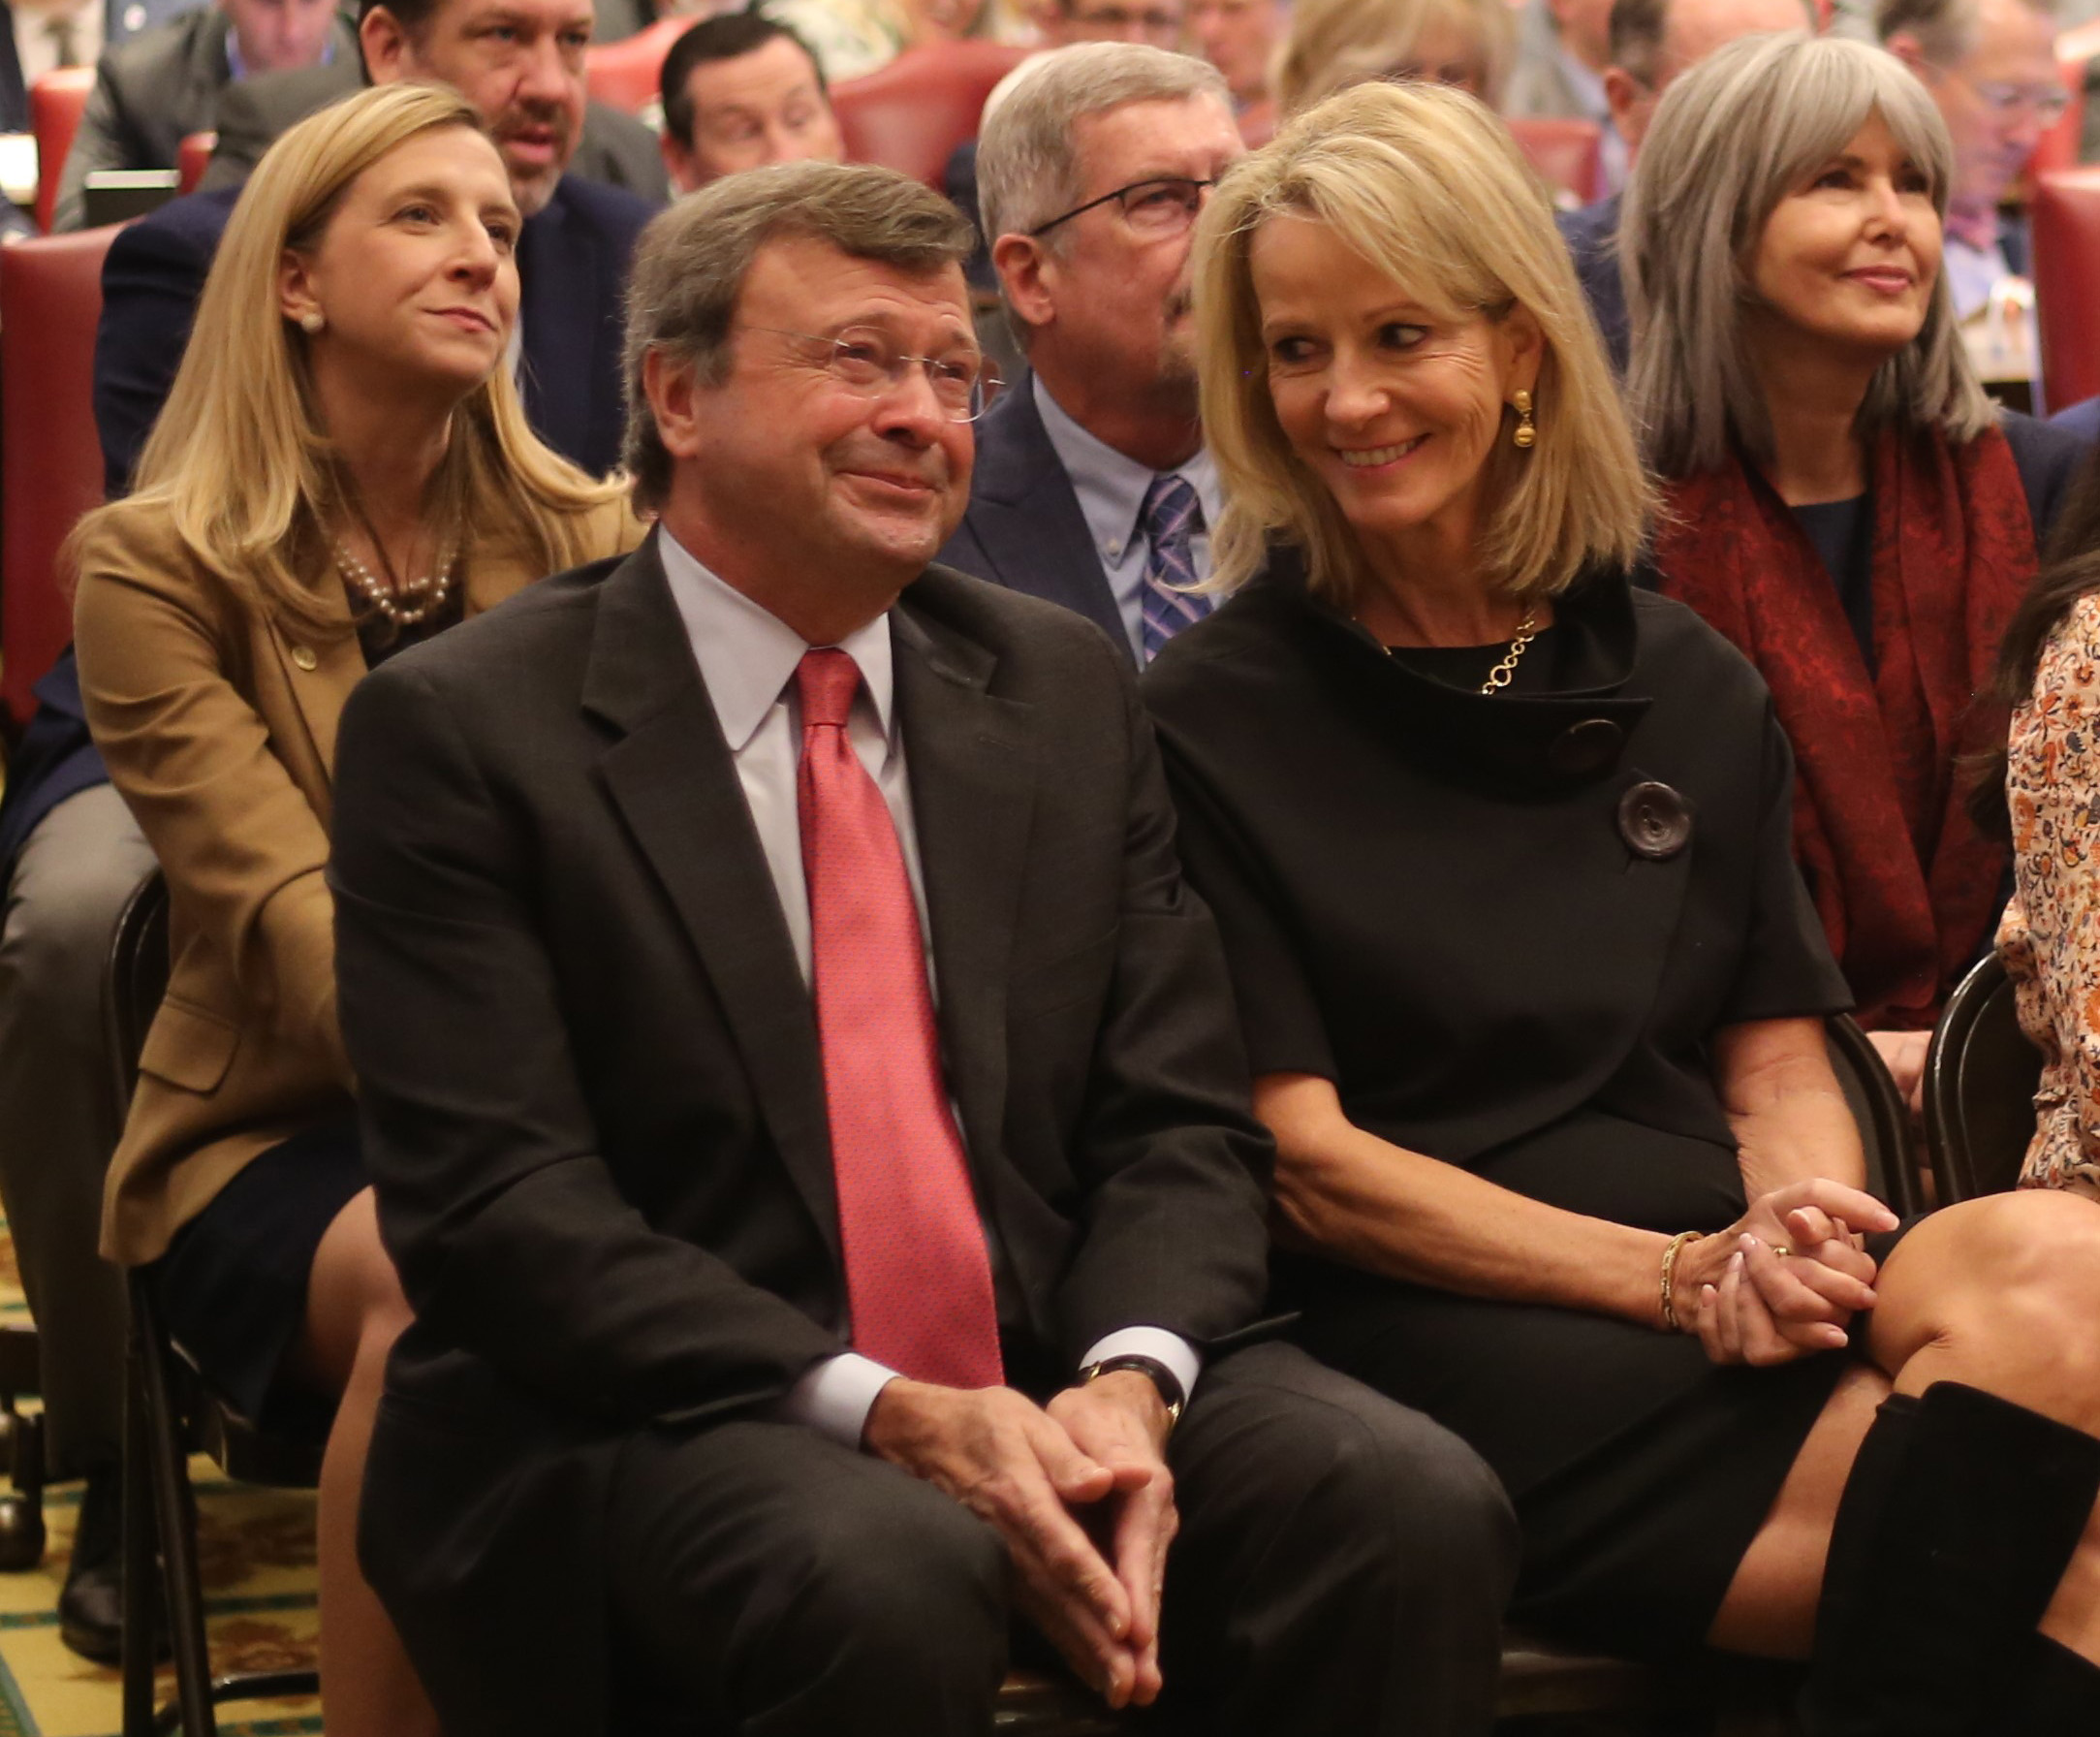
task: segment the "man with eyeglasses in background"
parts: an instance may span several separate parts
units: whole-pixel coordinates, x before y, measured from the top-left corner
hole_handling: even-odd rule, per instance
[[[1942,260],[1958,319],[1967,321],[1987,306],[1994,287],[2007,277],[2029,275],[2028,244],[2023,224],[2001,208],[2043,136],[2064,114],[2069,99],[2053,55],[2056,27],[2054,0],[1882,0],[1874,22],[1884,47],[1902,60],[1930,91],[1952,136],[1956,160]]]
[[[984,419],[968,513],[939,558],[951,565],[1073,609],[1096,621],[1142,665],[1181,626],[1208,612],[1209,600],[1180,590],[1209,573],[1208,540],[1220,507],[1215,471],[1202,444],[1193,352],[1189,257],[1194,221],[1209,187],[1243,151],[1223,77],[1205,62],[1140,44],[1097,43],[1065,47],[1031,63],[990,111],[978,145],[978,189],[1002,300],[1029,368]]]

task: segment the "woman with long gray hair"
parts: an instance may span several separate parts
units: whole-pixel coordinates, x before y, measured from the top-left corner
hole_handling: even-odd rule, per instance
[[[2004,719],[1969,704],[1988,680],[2003,624],[2035,574],[2037,553],[2081,447],[2062,431],[1995,410],[1969,366],[1940,266],[1953,149],[1933,101],[1896,58],[1852,42],[1785,35],[1740,40],[1675,81],[1658,109],[1626,197],[1620,246],[1633,328],[1628,391],[1648,461],[1665,487],[1655,555],[1664,592],[1690,604],[1750,658],[1770,685],[1799,761],[1794,849],[1865,1024],[1906,1091],[1916,1092],[1927,1036],[1953,984],[1987,945],[2004,896],[2007,851],[1970,822],[1958,763],[2002,739]]]

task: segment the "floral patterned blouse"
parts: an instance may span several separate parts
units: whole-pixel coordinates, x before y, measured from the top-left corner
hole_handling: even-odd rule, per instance
[[[2046,1058],[2036,1096],[2037,1131],[2023,1164],[2020,1185],[2062,1187],[2100,1197],[2100,593],[2080,598],[2044,646],[2030,697],[2014,712],[2009,739],[2008,795],[2014,831],[2016,890],[1997,933],[1997,950],[2015,983],[2020,1026]]]

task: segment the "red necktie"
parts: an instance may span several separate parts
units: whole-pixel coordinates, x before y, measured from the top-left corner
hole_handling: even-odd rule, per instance
[[[835,648],[806,652],[797,671],[804,730],[798,780],[799,814],[811,921],[812,970],[855,1349],[911,1378],[963,1388],[1002,1385],[1003,1375],[987,1250],[963,1150],[946,1092],[915,900],[889,808],[847,738],[846,723],[861,674],[849,655]]]

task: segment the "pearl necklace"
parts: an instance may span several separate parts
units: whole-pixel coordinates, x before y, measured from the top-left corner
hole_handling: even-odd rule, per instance
[[[455,553],[451,548],[441,549],[437,568],[430,577],[394,587],[385,584],[338,540],[331,540],[339,572],[354,593],[370,610],[397,629],[419,625],[439,614],[450,598]]]

